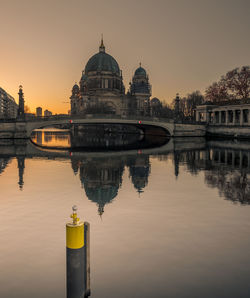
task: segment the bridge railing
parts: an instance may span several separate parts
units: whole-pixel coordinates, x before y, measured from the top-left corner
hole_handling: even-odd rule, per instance
[[[14,118],[0,118],[0,123],[9,123],[16,122],[16,119]]]
[[[46,117],[36,117],[31,120],[32,122],[35,121],[44,121],[63,120],[69,120],[90,119],[107,119],[128,120],[147,121],[160,122],[164,122],[173,123],[174,121],[173,119],[163,118],[152,117],[140,116],[133,116],[135,115],[127,116],[114,115],[104,114],[87,114],[85,115],[54,115]]]
[[[38,116],[40,117],[34,116],[25,116],[21,118],[14,118],[10,119],[4,118],[0,118],[0,123],[6,123],[23,121],[26,122],[36,122],[47,121],[66,120],[71,121],[69,120],[90,119],[107,119],[112,120],[110,119],[125,120],[148,121],[153,122],[161,122],[181,124],[189,124],[202,125],[206,124],[203,122],[199,122],[192,120],[183,120],[174,121],[174,119],[168,118],[162,118],[151,116],[153,117],[145,116],[137,116],[133,115],[129,116],[125,116],[109,114],[86,114],[84,115],[62,115],[42,116]]]

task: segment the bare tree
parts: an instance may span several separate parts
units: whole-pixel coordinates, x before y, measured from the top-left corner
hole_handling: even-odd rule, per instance
[[[219,81],[221,82],[215,82],[205,90],[205,98],[210,101],[214,103],[220,102],[230,98],[226,85],[223,82]]]
[[[201,104],[204,103],[204,97],[201,93],[201,92],[197,90],[187,95],[186,101],[185,105],[186,103],[185,115],[189,117],[194,118],[195,110],[196,106]]]
[[[162,106],[161,117],[166,118],[170,118],[171,120],[174,116],[174,110],[171,109],[170,105],[166,104],[165,104]]]
[[[221,77],[220,81],[214,83],[205,90],[206,99],[215,103],[228,100],[240,99],[244,99],[249,98],[250,94],[250,66],[244,66],[240,68],[236,68],[226,73],[226,75]]]
[[[231,71],[227,72],[227,74],[221,79],[225,81],[225,84],[230,92],[233,94],[235,98],[244,99],[249,97],[250,95],[250,67],[248,66],[244,66],[240,69],[236,68]]]
[[[152,116],[160,117],[164,118],[168,118],[172,119],[174,114],[174,112],[170,105],[166,103],[161,101],[157,98],[153,98],[151,101]]]
[[[24,112],[26,113],[30,113],[31,111],[29,106],[28,105],[24,105]]]
[[[202,104],[204,101],[204,97],[201,93],[201,92],[197,90],[189,94],[185,97],[180,98],[179,107],[179,115],[181,119],[187,118],[192,119],[194,116],[196,106]],[[171,104],[171,107],[173,107],[175,103],[175,99],[174,98]]]

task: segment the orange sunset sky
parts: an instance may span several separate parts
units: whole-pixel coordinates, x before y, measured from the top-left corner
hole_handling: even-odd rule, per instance
[[[102,32],[107,53],[112,55],[117,61],[122,71],[126,88],[140,62],[147,71],[152,85],[152,95],[166,102],[170,103],[178,91],[182,97],[195,90],[202,91],[228,71],[236,67],[250,64],[250,40],[249,36],[250,22],[250,2],[246,0],[211,0],[207,1],[193,0],[140,0],[136,1],[106,0],[12,0],[6,1],[0,0],[0,9],[1,13],[0,22],[1,41],[0,70],[0,86],[17,99],[18,85],[23,84],[26,103],[33,113],[38,105],[55,113],[66,113],[70,109],[69,100],[73,84],[80,81],[81,73],[90,57],[98,51]]]

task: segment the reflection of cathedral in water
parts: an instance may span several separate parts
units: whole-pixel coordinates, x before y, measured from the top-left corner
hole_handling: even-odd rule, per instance
[[[148,182],[148,178],[150,174],[150,167],[149,156],[147,155],[139,155],[137,156],[131,156],[128,160],[129,171],[130,177],[135,188],[137,189],[138,193],[142,193],[144,188],[147,186]]]
[[[193,175],[197,175],[200,171],[204,172],[204,178],[207,185],[218,189],[220,195],[231,201],[250,205],[250,155],[249,144],[216,142],[208,141],[205,149],[199,150],[175,150],[174,152],[156,156],[161,161],[167,160],[171,156],[174,163],[174,170],[177,178],[179,174],[179,166],[181,166]],[[96,156],[92,153],[85,153],[85,157],[80,157],[77,152],[71,152],[71,165],[75,174],[79,174],[82,185],[89,200],[97,204],[99,214],[103,214],[105,205],[113,201],[117,195],[122,183],[125,168],[127,168],[128,175],[135,189],[141,194],[147,186],[151,169],[149,155],[142,154],[139,149],[135,155],[131,154],[125,155],[121,154],[111,155],[107,157],[89,157]],[[21,191],[24,185],[25,156],[23,147],[19,148],[15,148],[15,152],[23,152],[16,157],[19,177],[18,184]],[[6,153],[0,160],[0,174],[2,174],[10,162],[12,157],[5,157]],[[96,153],[102,155],[102,153]]]
[[[98,212],[101,216],[104,211],[104,206],[112,201],[117,195],[122,182],[122,177],[124,170],[124,164],[122,159],[118,158],[113,158],[103,158],[102,159],[96,158],[91,159],[81,160],[76,164],[76,160],[72,159],[72,167],[75,173],[78,165],[81,183],[85,190],[87,198],[98,205]]]
[[[149,156],[138,155],[138,156],[98,158],[91,158],[83,160],[80,160],[73,156],[71,159],[72,167],[75,174],[79,172],[81,183],[85,190],[86,196],[90,200],[98,205],[98,210],[99,216],[103,214],[105,205],[112,202],[117,195],[118,191],[122,184],[122,180],[124,172],[125,166],[128,166],[132,183],[139,193],[143,191],[147,184],[150,171]]]

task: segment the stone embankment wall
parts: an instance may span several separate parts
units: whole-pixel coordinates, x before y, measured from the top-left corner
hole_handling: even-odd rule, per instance
[[[18,139],[27,138],[26,129],[26,123],[24,122],[8,122],[4,123],[0,123],[0,139],[14,139],[12,138]]]
[[[250,139],[250,126],[233,126],[235,127],[229,126],[217,126],[219,125],[213,126],[209,125],[207,128],[207,136],[216,137],[221,137],[240,138],[246,138]]]
[[[15,123],[11,122],[13,123],[0,123],[0,138],[4,139],[8,139],[9,137],[9,139],[14,138],[15,130]]]
[[[175,124],[174,133],[174,137],[204,137],[206,134],[206,127],[205,125],[187,124]]]
[[[200,137],[194,136],[196,137],[178,137],[173,139],[174,145],[174,150],[178,151],[197,150],[204,150],[206,147],[206,138],[204,137]]]

